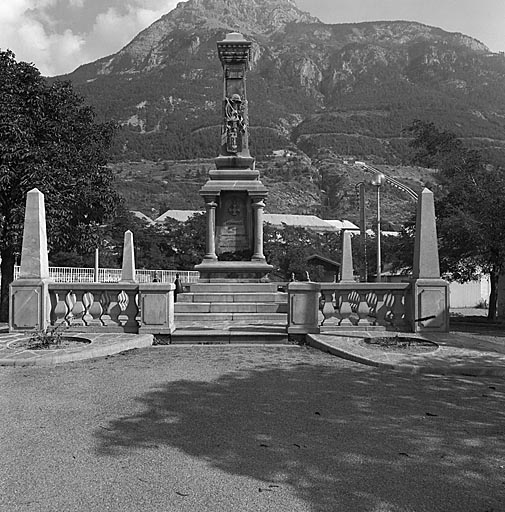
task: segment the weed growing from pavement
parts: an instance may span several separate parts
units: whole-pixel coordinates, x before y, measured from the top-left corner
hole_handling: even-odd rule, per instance
[[[62,330],[68,327],[66,324],[60,323],[59,325],[53,326],[49,326],[43,329],[36,329],[29,337],[27,349],[43,349],[54,348],[60,346],[62,342],[63,333]]]

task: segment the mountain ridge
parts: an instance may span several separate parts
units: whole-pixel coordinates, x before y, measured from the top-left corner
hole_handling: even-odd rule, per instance
[[[95,109],[100,120],[115,120],[122,126],[112,155],[115,161],[143,160],[162,161],[185,159],[212,158],[219,152],[219,129],[221,121],[222,71],[215,44],[229,32],[240,30],[252,43],[250,70],[247,77],[252,154],[260,161],[277,149],[286,149],[305,158],[337,167],[338,160],[353,158],[379,164],[400,164],[408,161],[408,134],[404,131],[416,119],[436,122],[439,127],[453,132],[477,149],[483,150],[492,164],[505,166],[505,56],[491,52],[483,43],[469,36],[416,22],[398,20],[355,23],[327,24],[298,9],[292,0],[188,0],[154,22],[117,53],[81,67],[61,78],[72,80],[75,87]]]

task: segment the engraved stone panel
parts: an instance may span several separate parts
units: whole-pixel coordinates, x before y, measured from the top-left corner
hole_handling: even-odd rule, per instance
[[[142,298],[142,321],[144,324],[153,326],[166,325],[168,326],[168,297],[164,294],[145,294]]]
[[[446,290],[441,287],[434,287],[420,290],[418,301],[418,309],[417,313],[419,319],[425,319],[420,323],[421,329],[438,329],[444,326],[446,319],[446,309],[445,298]]]
[[[216,254],[229,253],[252,250],[252,241],[250,225],[250,210],[247,199],[247,194],[234,193],[230,194],[224,193],[221,198],[221,207],[219,208],[216,223]]]
[[[12,298],[13,304],[13,326],[18,329],[29,328],[38,328],[41,320],[41,291],[37,289],[26,289],[14,289]]]

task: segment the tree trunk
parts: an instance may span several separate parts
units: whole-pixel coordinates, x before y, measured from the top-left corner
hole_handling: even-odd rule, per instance
[[[10,248],[4,248],[1,252],[1,267],[0,265],[1,273],[0,298],[0,322],[9,322],[9,286],[12,282],[14,278],[14,274],[15,256],[14,251]]]
[[[496,320],[497,305],[498,295],[498,289],[499,273],[494,270],[490,272],[490,295],[489,299],[488,320],[492,321]]]

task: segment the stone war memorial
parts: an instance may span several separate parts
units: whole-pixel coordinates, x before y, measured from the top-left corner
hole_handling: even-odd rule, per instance
[[[209,179],[200,192],[205,201],[207,216],[207,229],[206,254],[201,264],[195,267],[201,274],[201,281],[218,281],[224,279],[232,279],[256,282],[264,281],[272,266],[268,265],[263,254],[263,213],[267,191],[260,179],[249,150],[248,106],[246,86],[246,75],[250,58],[251,42],[246,41],[240,33],[229,33],[224,40],[217,43],[219,58],[223,68],[222,124],[219,156],[215,160],[216,169],[209,172]]]
[[[217,42],[218,55],[223,69],[222,122],[220,144],[220,153],[215,159],[215,169],[209,171],[208,180],[199,192],[205,201],[206,215],[206,252],[202,262],[194,267],[200,274],[199,282],[190,284],[188,292],[180,295],[175,306],[175,316],[178,332],[174,333],[175,337],[183,335],[184,329],[190,330],[192,326],[212,325],[222,327],[222,323],[263,324],[274,325],[282,331],[281,338],[286,340],[287,293],[278,291],[278,283],[268,281],[268,274],[274,268],[267,263],[263,251],[263,214],[267,189],[262,183],[249,150],[249,124],[246,76],[248,70],[252,43],[238,33],[228,33],[224,40]]]
[[[273,267],[267,262],[263,252],[263,215],[267,193],[249,150],[249,118],[246,83],[252,43],[234,31],[216,44],[223,71],[222,122],[219,154],[215,159],[215,168],[209,171],[208,179],[200,191],[206,207],[206,250],[202,261],[195,268],[200,274],[199,282],[188,284],[174,302],[174,283],[139,283],[136,275],[133,234],[126,231],[121,281],[114,283],[56,283],[49,276],[44,200],[43,194],[34,189],[28,193],[19,278],[10,285],[10,331],[40,329],[61,324],[74,331],[169,334],[171,343],[232,342],[285,342],[289,336],[304,336],[310,333],[375,330],[399,332],[444,332],[449,330],[449,285],[440,275],[433,192],[425,188],[417,197],[417,214],[413,273],[401,282],[357,282],[354,273],[351,232],[343,232],[339,280],[335,282],[301,282],[279,283],[268,279]]]

